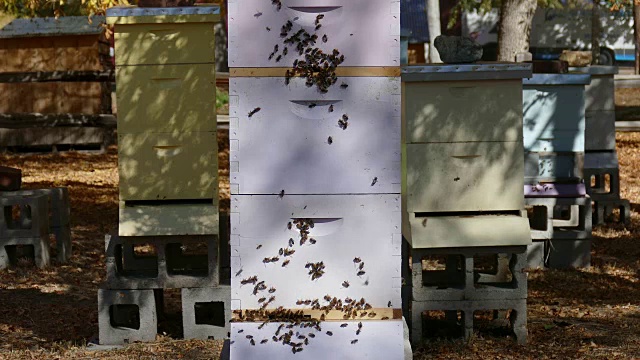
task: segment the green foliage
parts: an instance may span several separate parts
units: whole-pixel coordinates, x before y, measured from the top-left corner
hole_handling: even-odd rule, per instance
[[[106,8],[117,5],[128,4],[127,0],[0,0],[0,11],[9,14],[19,17],[36,17],[69,16],[103,14]]]
[[[228,92],[219,88],[216,88],[216,108],[221,108],[229,102],[229,96]]]

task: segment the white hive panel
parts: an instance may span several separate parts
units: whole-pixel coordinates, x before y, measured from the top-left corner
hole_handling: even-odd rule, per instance
[[[307,359],[366,360],[399,360],[404,358],[403,322],[399,320],[392,321],[364,321],[360,335],[356,335],[357,322],[350,322],[347,327],[341,328],[342,321],[324,322],[320,324],[322,330],[293,328],[294,332],[306,335],[312,333],[316,336],[309,339],[309,345],[302,346],[303,352],[294,354],[289,345],[285,345],[281,342],[273,342],[272,338],[280,323],[269,323],[259,330],[260,323],[231,323],[231,360],[243,360],[259,358],[263,360]],[[255,343],[253,346],[247,336],[252,336]],[[331,332],[332,336],[326,335],[327,330]],[[303,342],[297,338],[291,341]],[[265,339],[269,340],[264,343],[260,343]],[[352,341],[358,339],[356,343],[352,344]]]
[[[375,308],[400,307],[401,265],[401,238],[400,195],[297,195],[280,197],[276,195],[238,195],[231,198],[231,225],[232,309],[256,309],[260,307],[259,297],[275,295],[275,300],[268,308],[302,309],[306,306],[296,304],[297,300],[322,299],[327,294],[344,300],[347,296],[356,299],[363,298]],[[309,218],[314,220],[314,228],[310,229],[309,237],[317,242],[300,245],[300,233],[294,225],[290,231],[287,223],[299,218]],[[272,294],[263,291],[254,296],[252,284],[241,285],[241,280],[255,276],[269,288],[273,286],[277,290]],[[322,262],[325,266],[325,275],[313,281],[305,266],[308,262]],[[295,253],[290,257],[279,256],[279,248],[288,248],[289,239],[293,239]],[[364,275],[357,276],[358,269],[353,260],[357,257],[364,261]],[[264,264],[263,258],[278,256],[279,262]],[[286,267],[281,267],[285,259],[291,260]],[[344,281],[350,282],[348,287],[343,286]]]
[[[407,144],[407,211],[412,212],[484,211],[518,210],[523,208],[524,162],[522,142],[487,142],[412,144]]]
[[[229,67],[290,67],[299,54],[289,45],[288,54],[279,61],[275,61],[277,54],[269,61],[269,56],[277,43],[280,48],[280,55],[285,44],[280,34],[282,26],[288,21],[292,22],[291,35],[302,28],[310,34],[317,34],[319,41],[312,47],[318,47],[326,53],[331,53],[334,48],[346,57],[342,66],[400,66],[400,1],[393,0],[324,0],[310,4],[308,0],[280,0],[282,6],[280,12],[269,0],[229,0],[228,5],[229,49]],[[320,22],[321,28],[315,31],[317,15],[324,15]],[[327,39],[326,43],[321,40],[326,33]]]
[[[292,79],[287,87],[283,78],[230,78],[230,178],[232,194],[278,194],[283,190],[288,194],[307,194],[400,193],[401,158],[400,135],[400,79],[396,77],[343,77],[323,95],[314,87],[307,87],[301,78]],[[338,122],[345,113],[348,117],[348,127],[342,130]],[[257,108],[261,109],[249,118],[248,114]],[[348,84],[348,88],[340,87],[342,83]]]

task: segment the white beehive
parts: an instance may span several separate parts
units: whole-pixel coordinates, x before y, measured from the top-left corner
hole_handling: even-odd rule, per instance
[[[295,304],[298,299],[321,299],[327,294],[341,298],[363,298],[375,308],[400,307],[401,302],[400,295],[401,279],[400,270],[401,242],[400,195],[297,195],[280,197],[276,195],[232,196],[231,209],[231,223],[232,309],[255,309],[260,307],[259,297],[253,294],[253,286],[240,284],[241,280],[253,276],[265,281],[267,286],[276,288],[275,301],[268,308],[300,309],[305,306]],[[300,246],[300,233],[295,226],[288,230],[288,223],[300,218],[314,220],[314,226],[308,235],[317,242],[313,245],[309,241]],[[326,273],[320,278],[312,281],[305,266],[309,262],[324,262]],[[293,239],[295,253],[288,257],[279,255],[279,248],[289,248],[289,239]],[[353,262],[354,258],[360,258],[364,263],[365,275],[357,276],[358,265]],[[263,263],[263,258],[278,256],[279,260],[274,263]],[[291,260],[285,268],[281,266],[285,259]],[[350,282],[348,287],[343,286],[344,281]]]
[[[277,194],[284,190],[286,194],[333,194],[400,193],[400,78],[374,77],[344,77],[325,94],[305,85],[304,80],[299,78],[293,79],[287,87],[283,78],[265,77],[261,78],[230,78],[230,169],[231,190],[233,194]],[[343,130],[339,125],[339,121],[344,115],[348,116],[348,126]],[[259,111],[249,117],[249,113],[259,107]],[[348,84],[347,89],[336,85],[342,83]]]
[[[317,47],[328,53],[337,48],[346,58],[342,66],[376,67],[391,66],[400,66],[400,0],[325,0],[317,4],[311,4],[305,0],[281,0],[280,11],[271,1],[261,0],[229,0],[228,5],[229,49],[229,67],[290,67],[295,59],[293,48],[279,61],[275,61],[277,54],[269,61],[269,56],[276,44],[282,45],[281,28],[288,21],[292,21],[292,29],[288,35],[304,28],[308,33],[318,35]],[[321,27],[316,30],[316,20],[318,15],[325,15],[320,22]],[[327,36],[327,43],[322,41],[323,34]]]

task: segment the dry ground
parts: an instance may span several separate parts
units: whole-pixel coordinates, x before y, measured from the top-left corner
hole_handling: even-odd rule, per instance
[[[27,264],[0,272],[0,359],[76,358],[81,359],[177,359],[216,359],[221,345],[218,341],[180,341],[178,304],[167,304],[170,314],[159,322],[161,335],[154,344],[135,344],[121,350],[96,352],[86,350],[85,344],[95,339],[97,332],[97,290],[104,276],[104,235],[117,225],[117,156],[114,148],[102,156],[72,153],[58,155],[0,156],[0,164],[23,168],[25,188],[67,186],[71,196],[74,255],[70,264],[56,264],[45,270],[37,270]],[[640,358],[640,165],[640,133],[618,134],[623,197],[632,201],[632,225],[627,229],[618,224],[594,229],[593,268],[586,270],[531,272],[529,278],[529,345],[517,347],[510,338],[489,333],[480,333],[468,343],[457,340],[440,340],[429,343],[427,347],[416,351],[416,359],[499,359],[585,358],[589,359]],[[228,208],[228,170],[221,169],[220,174],[222,208]],[[220,167],[228,163],[225,133],[220,133]],[[173,292],[169,298],[175,299],[178,294]]]

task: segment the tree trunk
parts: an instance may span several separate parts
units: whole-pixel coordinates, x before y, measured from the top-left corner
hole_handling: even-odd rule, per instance
[[[503,0],[501,5],[499,31],[498,36],[498,53],[497,57],[498,61],[504,61],[511,62],[515,61],[516,54],[528,51],[531,27],[533,18],[537,5],[537,0]]]
[[[429,50],[429,61],[432,63],[442,63],[439,54],[434,45],[433,47],[435,38],[441,34],[440,9],[439,4],[439,0],[425,0],[426,2],[427,19],[430,43]]]
[[[634,0],[634,6],[633,10],[634,20],[634,28],[635,50],[635,64],[634,68],[635,70],[635,74],[640,74],[640,0]]]
[[[598,0],[593,2],[591,17],[591,36],[592,58],[592,64],[595,65],[599,64],[600,52],[600,40],[602,32],[602,28],[600,20],[600,9]]]

